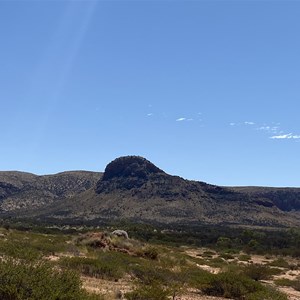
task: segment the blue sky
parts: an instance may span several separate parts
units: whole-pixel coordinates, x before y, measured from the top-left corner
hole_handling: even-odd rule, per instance
[[[300,148],[300,17],[300,2],[296,1],[0,1],[0,83],[0,123],[1,129],[0,170],[20,170],[41,174],[80,169],[102,171],[108,162],[121,155],[142,155],[170,174],[221,185],[299,186]]]

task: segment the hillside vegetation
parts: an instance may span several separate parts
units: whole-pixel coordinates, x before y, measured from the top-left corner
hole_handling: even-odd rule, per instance
[[[187,241],[188,232],[177,232],[143,225],[127,224],[129,239],[113,235],[114,227],[94,229],[83,227],[79,228],[65,227],[64,228],[35,226],[26,224],[6,223],[0,231],[0,250],[2,263],[0,269],[0,293],[1,299],[67,299],[137,299],[141,300],[172,299],[202,299],[213,296],[224,298],[253,300],[258,299],[283,300],[290,299],[289,293],[298,293],[300,282],[300,268],[299,253],[294,253],[294,258],[285,255],[283,250],[292,252],[293,247],[300,244],[300,235],[298,231],[285,231],[280,234],[290,244],[285,248],[279,243],[280,235],[273,233],[273,238],[263,244],[262,232],[246,230],[232,230],[227,232],[235,232],[235,238],[216,228],[212,232],[216,242],[206,240],[206,244],[200,247],[204,231]],[[272,248],[266,245],[272,242]],[[285,289],[290,289],[287,293]]]

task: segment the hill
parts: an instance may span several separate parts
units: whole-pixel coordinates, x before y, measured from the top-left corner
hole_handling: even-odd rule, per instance
[[[108,164],[103,174],[91,172],[68,172],[46,176],[40,176],[24,173],[9,173],[5,172],[0,174],[0,196],[2,200],[1,207],[3,211],[9,212],[13,215],[22,212],[24,216],[28,216],[44,220],[71,222],[88,222],[92,223],[109,222],[113,220],[130,220],[136,222],[145,222],[167,224],[222,224],[272,226],[300,226],[300,211],[299,207],[300,189],[261,188],[249,187],[222,187],[208,184],[203,182],[191,181],[175,176],[169,175],[144,158],[136,156],[127,156],[118,158]]]
[[[53,175],[40,176],[29,173],[13,171],[7,172],[0,172],[0,208],[2,212],[23,210],[43,207],[49,204],[68,198],[72,197],[93,187],[102,175],[102,173],[83,171],[76,171],[64,172]]]

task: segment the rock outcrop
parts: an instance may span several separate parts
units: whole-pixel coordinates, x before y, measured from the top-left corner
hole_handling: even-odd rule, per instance
[[[139,156],[124,156],[116,159],[107,165],[104,172],[102,179],[99,180],[97,184],[96,191],[99,194],[103,192],[110,192],[116,189],[125,190],[129,190],[135,188],[139,188],[149,181],[167,174],[164,172],[149,161]]]

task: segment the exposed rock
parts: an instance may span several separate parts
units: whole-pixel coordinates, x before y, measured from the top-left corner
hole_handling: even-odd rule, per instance
[[[129,238],[128,235],[128,233],[126,231],[122,230],[114,230],[112,233],[112,235],[115,235],[119,237],[123,237],[127,239]]]
[[[120,177],[124,178],[133,177],[137,177],[140,179],[145,179],[149,178],[149,175],[154,174],[161,173],[165,174],[164,172],[149,161],[142,157],[138,156],[127,156],[121,157],[116,159],[107,165],[102,180],[105,181]]]
[[[125,190],[130,190],[134,188],[139,188],[147,182],[148,180],[159,177],[161,175],[166,175],[163,171],[150,162],[144,158],[137,156],[124,156],[116,159],[107,165],[102,179],[98,181],[96,189],[97,193],[105,192],[109,192],[116,189]]]

